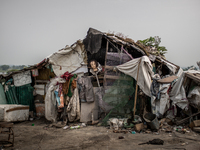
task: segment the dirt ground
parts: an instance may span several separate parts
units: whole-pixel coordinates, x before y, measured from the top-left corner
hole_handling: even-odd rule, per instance
[[[63,128],[47,127],[50,124],[44,119],[38,119],[40,120],[28,121],[22,122],[14,124],[14,130],[15,138],[14,147],[4,148],[2,149],[27,150],[58,150],[56,149],[69,150],[83,149],[92,150],[122,150],[120,149],[127,150],[136,150],[140,149],[144,150],[148,149],[157,150],[168,150],[172,149],[173,150],[177,149],[184,150],[184,149],[189,150],[200,150],[200,135],[194,132],[184,134],[176,132],[170,133],[159,132],[159,134],[155,134],[154,132],[148,134],[146,133],[138,133],[134,134],[128,133],[127,134],[121,133],[113,133],[112,129],[107,129],[106,127],[90,126],[83,127],[79,129],[72,129],[63,130]],[[164,145],[139,145],[137,144],[145,142],[158,138],[164,140]],[[119,139],[119,136],[123,136],[125,139]],[[3,135],[0,135],[0,140],[4,138]],[[31,125],[34,124],[34,126]]]

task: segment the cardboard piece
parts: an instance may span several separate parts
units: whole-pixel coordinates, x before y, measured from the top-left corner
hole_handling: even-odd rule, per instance
[[[139,132],[140,131],[147,128],[147,125],[145,125],[142,123],[138,124],[135,124],[135,130]]]
[[[158,80],[157,81],[157,82],[165,84],[170,83],[174,80],[178,78],[177,76],[169,76],[169,77]]]
[[[193,129],[195,127],[200,127],[200,120],[197,120],[193,121],[192,124],[191,122],[189,126],[191,126],[189,127]]]

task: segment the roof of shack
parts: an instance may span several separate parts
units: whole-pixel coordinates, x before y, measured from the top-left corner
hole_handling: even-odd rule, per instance
[[[197,83],[200,84],[200,71],[197,71],[193,70],[188,72],[187,73],[186,71],[185,76],[193,80]]]
[[[97,40],[102,38],[102,37],[109,41],[109,42],[125,46],[130,47],[135,50],[139,52],[142,56],[147,55],[147,56],[154,55],[154,56],[156,55],[150,52],[149,47],[146,47],[139,42],[140,41],[135,42],[131,39],[130,38],[126,38],[120,37],[116,35],[108,33],[104,33],[95,29],[91,28],[89,28],[86,38],[83,41],[83,43],[85,46],[84,41],[85,40],[89,37],[89,39],[93,38],[97,38],[94,40],[99,41]],[[6,75],[0,75],[0,79],[3,78],[9,78],[13,75],[19,73],[29,70],[36,69],[40,68],[44,66],[48,63],[48,57],[44,59],[44,60],[37,64],[32,66],[30,66],[21,70],[15,71],[10,73]],[[155,59],[156,61],[160,63],[167,62],[179,68],[180,67],[168,61],[160,56],[156,56]],[[95,43],[95,48],[101,45],[101,42],[99,45]],[[75,43],[70,46],[71,48]],[[94,35],[98,35],[99,36],[94,36]],[[80,41],[76,41],[79,42],[80,44]],[[87,47],[84,48],[87,49]],[[60,51],[63,49],[59,50]]]

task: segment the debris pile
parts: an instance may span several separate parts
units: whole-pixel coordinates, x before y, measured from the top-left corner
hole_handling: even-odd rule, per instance
[[[191,70],[187,71],[183,71],[180,67],[170,62],[164,58],[164,54],[160,54],[156,53],[156,49],[151,46],[143,45],[142,42],[134,42],[132,39],[124,38],[111,34],[103,33],[94,29],[90,28],[85,39],[79,40],[72,45],[64,48],[52,54],[39,63],[35,65],[11,73],[7,75],[0,75],[0,121],[16,121],[16,117],[14,111],[18,111],[21,116],[22,120],[32,120],[38,118],[43,117],[52,122],[52,125],[63,127],[63,129],[76,129],[86,125],[109,125],[113,132],[118,133],[129,133],[133,134],[140,133],[152,133],[159,134],[159,132],[165,132],[169,133],[174,132],[188,133],[192,130],[200,132],[199,114],[200,102],[200,71]],[[81,123],[72,126],[68,125],[77,121]],[[29,119],[26,113],[21,113],[25,110],[29,112]],[[9,106],[15,104],[14,109]]]

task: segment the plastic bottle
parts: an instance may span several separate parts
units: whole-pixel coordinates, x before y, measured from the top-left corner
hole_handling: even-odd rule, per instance
[[[69,128],[71,129],[76,129],[80,128],[79,124],[78,126],[73,126]]]
[[[182,132],[182,129],[176,129],[177,132]]]
[[[176,129],[177,132],[186,132],[188,130],[184,129]]]

